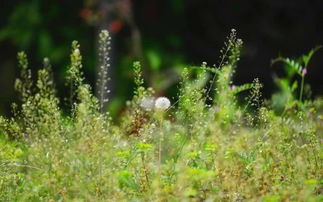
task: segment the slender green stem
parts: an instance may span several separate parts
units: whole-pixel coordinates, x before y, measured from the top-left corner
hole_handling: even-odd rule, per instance
[[[162,111],[160,111],[156,113],[156,118],[159,123],[159,132],[158,153],[158,171],[160,176],[161,176],[161,172],[162,156],[162,149],[163,133],[161,132],[162,126],[162,125],[164,118],[164,112]]]
[[[302,102],[303,93],[304,87],[304,80],[305,76],[303,75],[302,74],[301,87],[299,101]]]
[[[161,176],[161,163],[162,149],[162,134],[160,134],[159,140],[159,144],[158,159],[158,168],[159,166],[158,170],[159,168],[159,173]]]
[[[144,176],[145,174],[146,185],[144,186],[148,186],[149,182],[149,179],[146,165],[145,160],[145,153],[143,152],[142,151],[141,155],[143,166]]]

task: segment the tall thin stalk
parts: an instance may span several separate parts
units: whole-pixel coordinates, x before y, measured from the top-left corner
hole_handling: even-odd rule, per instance
[[[304,84],[305,76],[303,73],[301,81],[301,88],[300,92],[299,101],[302,102],[303,92],[304,88]]]
[[[108,31],[106,30],[102,30],[99,36],[99,63],[99,68],[97,86],[98,97],[100,106],[100,110],[101,114],[104,111],[105,105],[108,101],[108,95],[109,91],[107,85],[109,79],[108,76],[108,70],[110,67],[110,59],[109,55],[110,47],[110,42],[111,38]]]

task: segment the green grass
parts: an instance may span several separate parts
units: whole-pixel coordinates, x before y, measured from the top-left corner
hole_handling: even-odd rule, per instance
[[[39,71],[37,82],[33,83],[30,77],[27,58],[24,53],[19,53],[18,57],[21,74],[16,83],[16,88],[21,96],[21,105],[13,105],[14,116],[10,118],[0,117],[0,201],[307,201],[323,201],[323,100],[319,99],[311,101],[303,90],[303,74],[302,79],[301,99],[298,99],[298,88],[282,88],[277,95],[288,95],[277,108],[275,104],[279,96],[273,96],[272,101],[266,101],[261,98],[261,84],[257,79],[252,83],[232,88],[232,77],[239,59],[242,41],[236,37],[236,32],[232,31],[224,48],[217,68],[208,67],[205,62],[200,67],[184,68],[177,100],[171,100],[171,107],[153,107],[154,90],[144,87],[140,63],[134,63],[135,88],[133,99],[127,104],[118,124],[114,123],[109,114],[101,112],[105,99],[100,100],[92,95],[90,86],[85,84],[82,72],[82,59],[77,41],[72,43],[71,64],[68,71],[67,82],[71,90],[69,115],[62,112],[54,87],[49,59],[44,59],[44,68]],[[245,103],[238,103],[238,96],[241,91],[250,91]],[[290,77],[287,83],[294,83]]]

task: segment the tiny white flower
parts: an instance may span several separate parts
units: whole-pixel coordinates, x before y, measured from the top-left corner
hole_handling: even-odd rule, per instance
[[[202,67],[206,67],[207,66],[207,62],[202,62]]]
[[[74,55],[79,56],[80,55],[80,51],[77,47],[74,51]]]
[[[155,107],[156,109],[165,110],[169,108],[171,103],[170,104],[170,100],[168,98],[164,97],[160,97],[156,99],[155,103]]]
[[[154,107],[155,102],[153,98],[149,97],[144,97],[140,102],[140,107],[148,111],[151,111]]]

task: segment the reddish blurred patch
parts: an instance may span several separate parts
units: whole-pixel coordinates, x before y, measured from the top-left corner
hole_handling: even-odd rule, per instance
[[[81,9],[81,10],[79,14],[81,18],[85,19],[89,18],[89,17],[91,14],[92,13],[90,9],[88,8],[85,8]]]
[[[123,26],[123,22],[121,20],[117,19],[118,20],[113,20],[109,25],[108,30],[113,33],[115,34],[116,33],[120,32],[120,30],[121,30]]]

